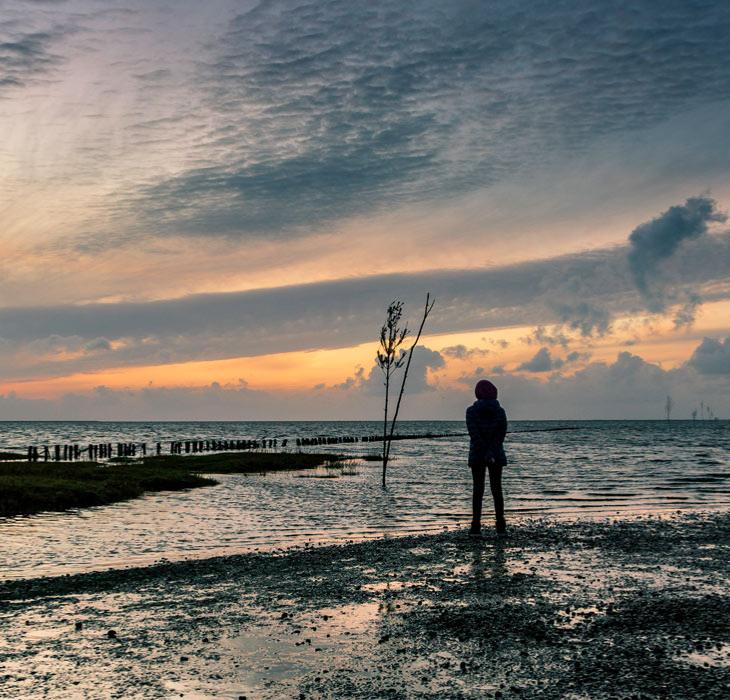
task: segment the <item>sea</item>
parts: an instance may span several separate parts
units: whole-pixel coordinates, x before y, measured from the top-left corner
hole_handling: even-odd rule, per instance
[[[394,441],[385,490],[381,484],[381,464],[360,458],[378,453],[382,444],[361,442],[300,448],[348,455],[345,468],[216,476],[219,485],[182,491],[150,493],[136,500],[93,508],[0,519],[0,580],[74,573],[151,564],[155,562],[334,543],[465,528],[470,520],[471,476],[467,463],[468,442],[462,421],[400,421],[398,434],[454,434],[447,437]],[[698,510],[727,509],[730,505],[730,421],[512,421],[505,445],[509,462],[503,476],[508,523],[530,518],[570,519],[583,518],[613,519]],[[335,422],[87,422],[0,422],[0,450],[26,450],[28,445],[74,443],[161,442],[168,452],[170,440],[217,439],[288,440],[287,449],[296,450],[296,438],[323,436],[361,436],[378,434],[383,425],[377,421]],[[489,493],[486,494],[485,526],[490,524]]]

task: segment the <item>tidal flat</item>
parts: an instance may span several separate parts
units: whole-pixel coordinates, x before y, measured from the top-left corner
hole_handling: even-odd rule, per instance
[[[154,456],[131,460],[119,459],[103,463],[91,461],[69,462],[30,462],[21,460],[0,462],[0,518],[104,505],[137,498],[146,493],[179,490],[216,485],[217,481],[200,474],[260,473],[264,472],[312,469],[324,465],[343,468],[344,464],[339,455],[293,452],[227,452],[223,453],[190,456],[176,455]]]
[[[730,513],[705,512],[598,521],[525,520],[511,528],[507,539],[470,540],[463,531],[158,564],[150,567],[0,583],[0,685],[6,698],[392,698],[726,698],[730,689],[729,559]]]

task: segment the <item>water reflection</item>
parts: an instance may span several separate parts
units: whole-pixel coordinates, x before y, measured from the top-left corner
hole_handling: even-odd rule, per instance
[[[509,576],[509,571],[507,565],[507,554],[506,543],[503,538],[496,538],[490,542],[484,539],[472,539],[471,546],[472,562],[465,568],[469,569],[474,579],[482,579],[486,578],[501,579]],[[458,575],[464,572],[458,566],[454,573]]]
[[[220,485],[186,492],[156,493],[137,500],[89,510],[0,520],[0,578],[64,573],[150,563],[164,557],[173,559],[410,533],[430,532],[467,525],[470,515],[470,474],[466,464],[467,442],[462,438],[395,442],[395,459],[389,468],[389,488],[380,489],[378,463],[362,462],[337,478],[301,478],[305,472],[261,475],[227,475],[219,477]],[[730,506],[730,492],[727,467],[730,462],[730,433],[727,422],[707,424],[647,422],[588,422],[571,424],[578,430],[508,434],[510,465],[505,471],[505,492],[510,519],[533,515],[600,517],[692,508],[720,508]],[[375,432],[374,423],[295,424],[86,424],[2,424],[7,438],[1,448],[17,447],[30,440],[33,425],[51,441],[64,430],[80,441],[114,440],[113,433],[146,436],[148,441],[186,435],[265,437],[323,434],[361,435]],[[434,422],[403,425],[403,432],[445,432],[461,430],[461,423]],[[372,450],[372,446],[359,443],[315,448],[357,455]],[[514,423],[514,430],[539,428],[545,424]]]

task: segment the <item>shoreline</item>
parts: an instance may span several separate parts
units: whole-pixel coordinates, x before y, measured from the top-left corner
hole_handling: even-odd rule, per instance
[[[341,455],[325,453],[283,452],[245,452],[224,452],[201,455],[167,455],[143,457],[139,459],[114,459],[107,462],[84,461],[40,462],[17,461],[0,463],[0,518],[34,515],[45,512],[57,512],[106,505],[131,500],[153,492],[182,490],[218,485],[218,481],[201,476],[205,474],[233,474],[314,469],[321,466],[342,467],[345,459]]]
[[[724,698],[730,683],[730,627],[727,622],[730,582],[730,511],[719,511],[613,521],[525,522],[512,527],[507,539],[470,540],[460,531],[163,563],[152,566],[0,583],[0,628],[8,643],[0,652],[0,674],[4,673],[9,692],[32,694],[51,687],[59,697],[168,697],[174,693],[199,697],[385,697],[402,698],[563,697],[622,698],[637,694],[673,698]]]
[[[158,567],[172,567],[210,563],[214,565],[218,560],[235,561],[240,557],[283,556],[300,552],[331,548],[335,550],[348,546],[367,545],[374,542],[455,534],[466,531],[470,515],[466,511],[458,524],[452,521],[430,525],[418,533],[394,529],[392,533],[375,532],[368,535],[343,535],[329,539],[311,539],[286,545],[274,544],[267,547],[257,544],[238,547],[231,547],[183,553],[176,551],[150,553],[149,558],[141,557],[130,561],[104,562],[93,568],[84,567],[47,573],[40,572],[36,575],[0,571],[0,592],[3,585],[18,582],[27,583],[109,575],[113,576],[126,572],[138,572],[141,577],[146,570]],[[568,527],[586,524],[609,526],[613,522],[630,523],[681,518],[712,518],[728,511],[720,507],[710,508],[703,506],[678,508],[674,505],[669,505],[664,508],[648,511],[644,509],[615,511],[608,513],[601,511],[575,511],[520,514],[513,511],[508,517],[510,528]],[[82,517],[85,511],[106,507],[102,505],[56,512],[47,511],[49,515],[75,514]],[[16,518],[30,518],[46,515],[46,511],[39,514],[23,514],[4,519],[8,522]],[[489,524],[482,527],[487,539],[494,535],[494,528]],[[224,473],[219,476],[231,476]]]

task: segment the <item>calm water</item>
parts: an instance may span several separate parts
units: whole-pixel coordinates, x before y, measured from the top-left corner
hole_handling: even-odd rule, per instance
[[[395,460],[389,469],[389,488],[382,491],[378,464],[358,461],[335,479],[325,470],[258,475],[222,475],[218,486],[182,492],[157,493],[130,502],[79,511],[0,520],[0,578],[50,575],[150,563],[161,558],[175,559],[289,546],[376,537],[380,535],[432,531],[467,525],[470,505],[470,473],[465,464],[467,445],[463,437],[394,442]],[[697,508],[712,509],[730,507],[730,422],[565,421],[512,423],[507,448],[510,464],[505,473],[506,505],[512,519],[533,515],[596,517]],[[53,423],[0,423],[0,449],[24,449],[26,445],[65,442],[165,441],[187,438],[293,438],[309,435],[360,435],[377,433],[377,422],[277,423]],[[400,433],[463,431],[462,422],[402,422]],[[308,449],[360,454],[376,451],[378,445],[361,443]],[[523,432],[558,426],[575,428],[569,431]]]

